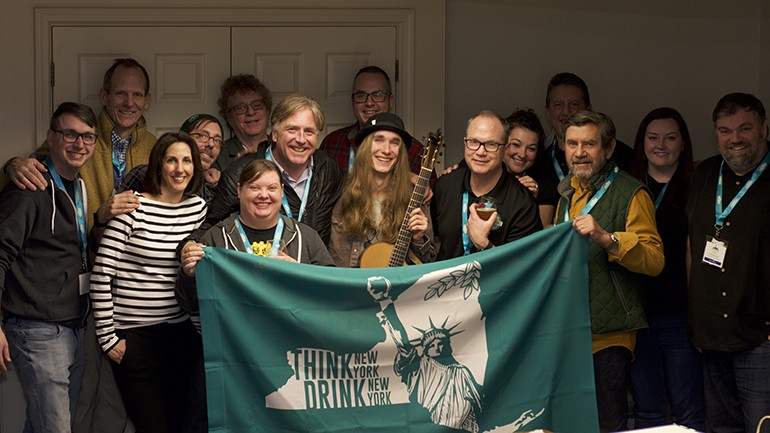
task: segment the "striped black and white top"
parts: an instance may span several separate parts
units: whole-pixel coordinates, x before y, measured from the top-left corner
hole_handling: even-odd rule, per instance
[[[179,266],[176,250],[177,245],[204,222],[206,211],[206,203],[202,198],[195,196],[184,199],[181,203],[171,204],[155,201],[138,194],[140,205],[134,212],[114,217],[105,229],[97,254],[91,277],[90,297],[95,319],[97,340],[106,353],[119,341],[114,330],[154,325],[166,322],[177,323],[188,319],[188,315],[180,309],[173,292]]]

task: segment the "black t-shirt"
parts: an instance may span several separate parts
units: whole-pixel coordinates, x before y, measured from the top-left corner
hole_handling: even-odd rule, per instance
[[[675,185],[676,180],[672,180],[665,192],[661,202],[656,211],[656,220],[658,232],[663,242],[665,265],[662,272],[658,276],[652,277],[644,277],[647,296],[646,312],[651,313],[670,313],[686,311],[686,293],[687,289],[686,268],[686,250],[688,223],[685,210],[686,200],[686,181],[681,185]],[[657,200],[666,184],[657,182],[653,177],[645,176],[644,181],[652,193],[653,203]]]
[[[242,223],[241,224],[244,231],[251,244],[253,250],[256,256],[257,255],[266,257],[270,255],[272,248],[272,243],[275,233],[276,225],[269,229],[256,229],[249,227]]]
[[[441,239],[437,260],[464,256],[462,228],[462,214],[463,192],[468,191],[469,198],[468,205],[476,202],[478,198],[472,192],[470,186],[470,171],[466,165],[438,179],[435,186],[431,207],[434,235]],[[493,245],[498,246],[523,237],[542,229],[538,208],[531,193],[512,175],[503,169],[503,174],[495,187],[487,195],[494,197],[497,202],[497,210],[503,222],[502,227],[490,233],[489,239]]]

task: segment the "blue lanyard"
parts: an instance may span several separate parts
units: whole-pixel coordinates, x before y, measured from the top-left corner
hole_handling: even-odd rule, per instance
[[[278,218],[278,222],[275,228],[275,231],[271,246],[270,258],[277,255],[278,251],[277,245],[279,245],[281,239],[284,226],[283,220],[279,214]],[[247,253],[254,255],[255,253],[241,224],[239,215],[237,215],[235,219],[235,224],[245,248]]]
[[[471,253],[472,243],[469,237],[467,226],[468,221],[469,201],[469,195],[467,191],[463,192],[462,213],[462,229],[463,245],[464,255],[467,255]]]
[[[670,182],[665,182],[664,186],[657,197],[655,201],[655,206],[656,210],[658,209],[660,205],[668,187]]]
[[[121,162],[119,155],[115,150],[113,144],[112,153],[112,163],[115,170],[117,170],[117,178],[114,187],[116,191],[122,181],[123,181],[126,167],[127,155],[127,148],[126,150],[126,154]]]
[[[766,168],[770,160],[770,152],[768,152],[750,178],[732,200],[727,207],[723,211],[723,173],[724,159],[720,166],[719,176],[717,186],[715,209],[715,227],[717,230],[717,235],[722,228],[726,219],[738,203],[753,185]]]
[[[297,221],[301,221],[304,215],[304,214],[308,199],[312,176],[313,172],[310,169],[309,172],[308,177],[305,183],[303,194],[301,201],[298,218],[297,217]],[[285,213],[289,218],[293,218],[293,215],[284,191],[282,198],[282,206]],[[271,152],[271,150],[269,147],[266,152],[266,159],[274,162]]]
[[[560,165],[557,160],[556,155],[557,140],[554,137],[554,141],[551,145],[550,152],[551,160],[558,178],[560,182],[562,180],[566,177]]]
[[[588,202],[579,215],[584,215],[588,214],[608,190],[614,181],[618,174],[619,168],[616,166],[601,187],[593,196]],[[565,200],[565,206],[564,221],[570,221],[569,212],[569,202]]]
[[[468,209],[469,195],[467,191],[463,192],[462,211],[462,231],[463,243],[464,255],[469,255],[471,251],[471,242],[469,237],[467,225],[468,221]]]
[[[355,154],[354,146],[352,144],[349,149],[348,168],[348,173],[352,172],[354,162]]]
[[[73,187],[75,195],[74,202],[76,212],[79,241],[80,239],[81,254],[83,269],[88,269],[87,260],[87,236],[85,212],[82,194],[77,176],[75,177]],[[61,178],[57,171],[49,154],[45,163],[54,182],[55,186],[69,196]]]

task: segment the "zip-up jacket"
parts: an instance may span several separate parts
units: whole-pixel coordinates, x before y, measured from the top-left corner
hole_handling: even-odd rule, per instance
[[[84,272],[78,229],[75,204],[65,190],[56,188],[49,173],[43,173],[49,185],[48,189],[35,191],[21,190],[11,183],[5,188],[0,196],[0,292],[3,320],[13,317],[24,319],[54,322],[71,327],[83,326],[88,307],[88,296],[80,294],[79,275]],[[82,189],[86,209],[86,184],[78,176],[75,181]]]

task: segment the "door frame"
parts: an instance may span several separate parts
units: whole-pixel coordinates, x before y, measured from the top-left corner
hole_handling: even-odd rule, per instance
[[[53,43],[53,28],[60,26],[187,26],[205,26],[222,27],[245,26],[393,26],[397,29],[396,55],[399,65],[398,76],[392,77],[396,91],[400,113],[407,127],[412,131],[415,120],[415,9],[338,9],[224,8],[212,9],[190,8],[34,8],[35,36],[35,110],[36,142],[42,142],[53,110],[52,69]],[[441,77],[442,81],[440,103],[440,117],[443,121],[443,59],[442,55]],[[431,120],[437,116],[433,113]]]

